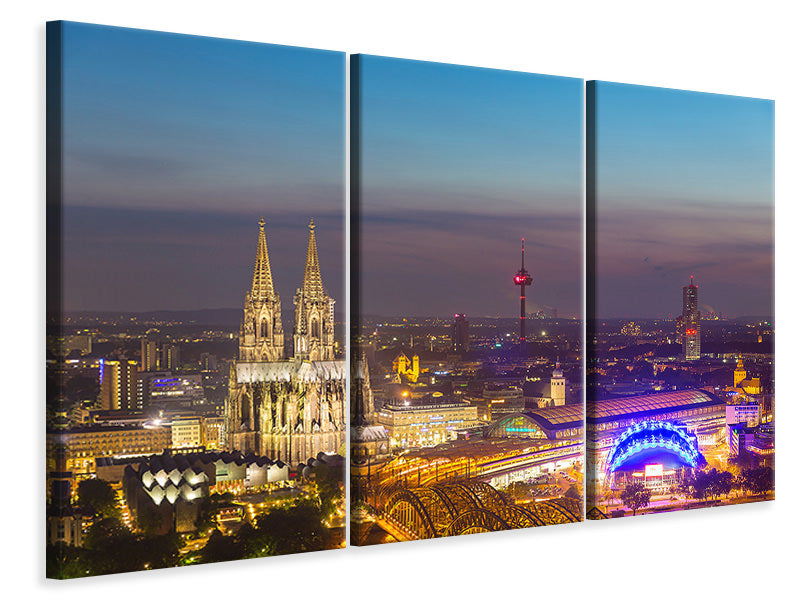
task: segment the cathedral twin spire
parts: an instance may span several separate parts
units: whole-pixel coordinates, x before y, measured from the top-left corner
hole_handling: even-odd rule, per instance
[[[244,310],[239,339],[239,359],[246,361],[272,361],[281,360],[285,357],[280,297],[274,288],[264,226],[264,218],[259,220],[259,235],[251,289],[246,295]]]
[[[306,262],[302,287],[303,292],[310,297],[321,296],[325,295],[324,289],[322,284],[319,263],[315,232],[315,226],[312,218],[309,225],[309,235]]]
[[[251,291],[251,299],[265,300],[270,299],[274,294],[274,289],[264,227],[265,223],[263,216],[259,221],[259,233],[256,260]]]
[[[294,357],[307,360],[334,360],[333,311],[334,301],[325,293],[321,278],[313,218],[309,224],[309,236],[305,269],[302,287],[297,290],[294,300],[295,310],[294,345]]]
[[[246,296],[244,314],[240,336],[240,361],[278,361],[284,359],[285,353],[279,294],[274,289],[264,227],[265,223],[263,217],[259,221],[259,236],[251,290]],[[295,294],[295,322],[293,340],[293,354],[295,358],[307,360],[332,360],[334,356],[333,335],[333,302],[325,292],[321,277],[315,233],[315,226],[312,219],[309,225],[309,236],[306,261],[302,286]]]

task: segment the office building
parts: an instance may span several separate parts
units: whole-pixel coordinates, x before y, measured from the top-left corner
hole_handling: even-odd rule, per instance
[[[693,282],[693,275],[690,280],[690,286],[683,286],[683,300],[681,320],[679,322],[682,328],[683,359],[688,361],[700,359],[701,354],[701,349],[700,342],[701,338],[699,313],[698,306],[698,288]]]
[[[156,341],[145,338],[141,338],[141,371],[146,372],[157,371],[159,367],[159,354],[158,345]]]
[[[462,354],[468,352],[470,348],[469,331],[469,322],[466,318],[466,314],[455,314],[455,319],[452,326],[451,341],[451,349],[453,353]]]
[[[101,359],[99,364],[100,376],[100,409],[105,410],[139,410],[143,407],[138,403],[137,392],[137,382],[138,366],[136,361],[126,360],[105,360]]]

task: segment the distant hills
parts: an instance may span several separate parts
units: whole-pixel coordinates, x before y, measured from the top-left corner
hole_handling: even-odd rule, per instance
[[[134,320],[142,323],[150,321],[179,321],[185,323],[193,323],[199,325],[223,325],[227,327],[237,327],[241,318],[242,310],[234,308],[216,308],[214,309],[182,310],[161,310],[138,312],[116,311],[65,311],[64,315],[76,319],[117,319],[129,321]]]

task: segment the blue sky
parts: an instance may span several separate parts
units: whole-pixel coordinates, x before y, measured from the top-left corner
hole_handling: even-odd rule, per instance
[[[771,315],[773,278],[774,162],[774,106],[773,101],[649,87],[597,82],[597,205],[598,315],[602,317],[623,316],[666,316],[680,312],[681,289],[693,274],[700,287],[700,304],[730,316]]]
[[[71,310],[134,310],[238,307],[249,284],[260,217],[265,216],[274,276],[284,303],[288,303],[302,276],[309,217],[317,221],[324,281],[330,293],[343,302],[343,270],[345,59],[342,53],[66,22],[63,39],[63,104],[65,239],[65,306]],[[118,265],[129,273],[114,286],[97,274]],[[187,285],[174,286],[176,277]]]
[[[577,315],[580,308],[583,130],[583,82],[578,79],[368,56],[361,56],[362,290],[363,311],[369,314],[446,315],[457,311],[472,315],[513,316],[518,310],[518,291],[511,280],[519,265],[520,238],[526,237],[526,265],[535,279],[529,291],[529,306],[558,307],[560,315]]]

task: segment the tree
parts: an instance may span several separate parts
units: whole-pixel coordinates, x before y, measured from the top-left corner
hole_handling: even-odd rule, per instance
[[[752,453],[746,450],[742,450],[739,455],[728,459],[728,464],[737,475],[741,475],[746,469],[752,468],[754,462]]]
[[[343,483],[344,472],[340,469],[333,469],[327,465],[320,465],[313,468],[314,477],[320,502],[321,509],[324,516],[328,516],[335,510],[337,501],[342,497],[342,490],[339,485]]]
[[[219,562],[235,560],[244,558],[244,546],[238,542],[234,536],[230,535],[224,535],[217,529],[212,534],[200,553],[200,562],[205,563]]]
[[[230,504],[230,502],[233,498],[233,494],[228,491],[223,493],[215,493],[201,498],[197,518],[195,522],[195,528],[202,531],[216,527],[216,517],[220,509],[225,506]]]
[[[651,498],[651,491],[645,487],[644,483],[638,482],[634,482],[628,484],[622,492],[620,497],[624,505],[633,510],[633,514],[635,517],[636,510],[648,506]]]
[[[136,545],[137,557],[137,561],[144,568],[156,569],[157,568],[165,568],[175,566],[179,563],[181,542],[180,537],[173,529],[164,535],[150,536],[143,536],[139,538]]]
[[[693,489],[692,487],[693,479],[690,471],[686,469],[681,471],[680,477],[675,487],[675,492],[685,497],[686,501],[686,506],[688,506],[689,497],[692,496]]]
[[[330,543],[328,532],[323,523],[324,516],[319,503],[309,500],[301,500],[288,507],[276,508],[257,517],[255,527],[249,523],[243,523],[234,535],[224,535],[219,530],[215,530],[199,553],[199,562],[206,563],[235,560],[246,558],[305,552],[325,549]]]
[[[125,526],[123,522],[115,518],[106,518],[97,521],[90,527],[85,537],[83,546],[87,549],[94,551],[97,550],[104,550],[115,543],[128,539],[134,539],[134,534]]]
[[[725,471],[720,471],[715,468],[705,471],[697,471],[692,475],[685,478],[684,483],[685,488],[690,495],[696,499],[704,500],[709,496],[713,498],[723,495],[728,495],[736,485],[735,479],[732,473]]]
[[[89,530],[84,541],[84,548],[87,553],[86,558],[91,575],[108,574],[174,566],[178,564],[180,543],[179,536],[173,531],[157,536],[148,536],[136,535],[117,519],[107,518],[96,522]]]
[[[165,515],[159,510],[161,508],[153,503],[148,502],[146,503],[141,503],[138,508],[136,521],[139,530],[146,536],[152,536],[156,535],[163,530],[169,528],[170,524],[165,523]]]
[[[92,574],[91,567],[87,555],[87,551],[81,548],[69,545],[66,542],[60,541],[53,544],[48,544],[46,548],[46,577],[57,579],[69,579],[87,576]]]
[[[712,496],[728,495],[732,491],[734,479],[733,474],[727,471],[717,471],[716,469],[712,469],[711,478],[711,490]]]
[[[686,478],[686,483],[688,487],[688,491],[692,498],[704,501],[707,496],[712,495],[713,476],[712,471],[714,474],[717,470],[713,468],[711,472],[697,471]]]
[[[269,542],[264,532],[257,529],[249,523],[243,523],[235,535],[236,541],[242,548],[244,558],[250,558],[270,555],[271,550],[269,546]]]
[[[86,479],[80,482],[77,489],[78,495],[78,503],[82,507],[93,511],[95,515],[107,518],[119,518],[120,512],[117,503],[116,493],[108,482],[104,480],[94,478],[92,479]]]
[[[604,487],[601,498],[603,502],[609,505],[616,503],[619,498],[619,491],[612,489],[608,487]]]
[[[324,549],[327,539],[326,530],[322,522],[324,517],[320,508],[316,503],[306,500],[302,500],[291,506],[273,509],[269,513],[259,516],[256,521],[256,527],[264,543],[268,546],[270,555],[290,554]]]
[[[774,489],[774,470],[770,467],[756,467],[758,468],[744,470],[742,474],[742,486],[751,493],[758,494],[765,494],[766,492]]]
[[[712,489],[712,474],[702,471],[697,471],[692,479],[693,497],[704,501],[707,496],[711,495]]]
[[[137,570],[142,568],[135,559],[136,536],[117,518],[106,518],[96,522],[90,527],[84,540],[84,548],[89,551],[88,559],[91,566],[91,574],[104,574],[117,573]]]

